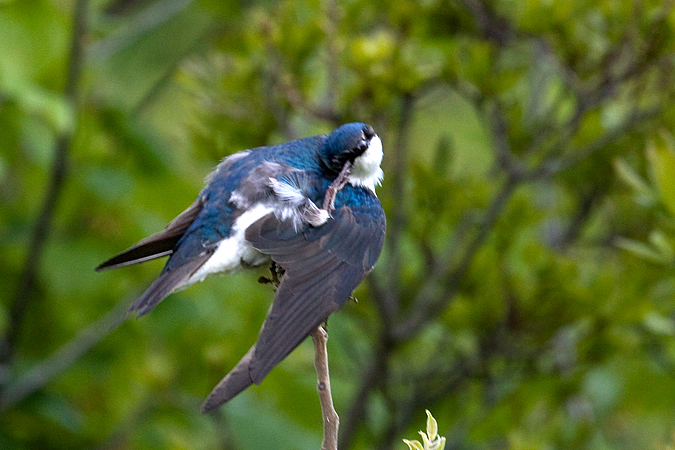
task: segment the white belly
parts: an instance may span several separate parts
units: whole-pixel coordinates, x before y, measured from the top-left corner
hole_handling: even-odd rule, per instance
[[[213,255],[194,273],[183,287],[202,281],[211,275],[219,273],[235,273],[243,268],[242,262],[247,265],[252,266],[260,265],[269,260],[268,256],[262,254],[253,248],[245,239],[245,230],[257,220],[275,210],[270,206],[257,204],[237,218],[233,226],[229,237],[220,241]]]

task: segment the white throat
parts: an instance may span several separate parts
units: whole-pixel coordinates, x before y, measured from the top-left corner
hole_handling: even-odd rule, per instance
[[[348,178],[348,182],[355,186],[361,186],[370,189],[374,194],[376,185],[380,185],[383,178],[383,172],[380,166],[383,155],[382,143],[380,137],[376,135],[370,140],[370,145],[365,152],[355,159]]]

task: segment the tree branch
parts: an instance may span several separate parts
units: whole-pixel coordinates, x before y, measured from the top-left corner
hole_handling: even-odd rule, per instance
[[[127,317],[128,300],[125,299],[98,320],[82,331],[75,337],[42,361],[34,365],[16,381],[3,390],[0,400],[0,411],[6,411],[29,395],[45,385],[88,351],[122,323]]]
[[[421,330],[434,317],[441,313],[453,299],[463,278],[469,270],[472,260],[494,227],[496,222],[515,190],[522,182],[516,178],[507,178],[502,188],[495,196],[491,204],[485,213],[478,230],[473,238],[464,251],[460,260],[453,270],[449,271],[450,255],[444,255],[418,292],[413,302],[414,307],[405,321],[399,323],[393,333],[393,337],[397,342],[408,340]],[[441,292],[444,294],[439,296],[437,292]],[[443,286],[439,289],[439,282]]]
[[[627,132],[646,121],[656,117],[662,110],[661,106],[657,105],[646,109],[637,109],[633,111],[622,124],[606,132],[584,147],[573,149],[565,155],[558,158],[553,158],[545,160],[541,164],[524,175],[525,181],[531,181],[548,178],[565,171],[584,160],[622,136]]]
[[[401,101],[401,108],[397,125],[397,135],[393,145],[393,151],[390,157],[393,161],[387,176],[391,184],[391,197],[397,201],[397,206],[389,215],[387,219],[386,247],[389,251],[382,283],[377,283],[383,288],[380,296],[373,297],[384,324],[385,330],[388,334],[393,328],[399,308],[401,296],[401,286],[398,281],[403,259],[401,247],[402,238],[408,221],[407,211],[401,199],[405,198],[406,171],[407,163],[407,139],[417,97],[411,93],[405,93]]]
[[[16,340],[34,289],[41,258],[52,224],[57,203],[61,194],[68,167],[68,155],[72,141],[72,134],[63,134],[58,138],[55,149],[50,181],[47,188],[42,208],[33,230],[24,266],[16,293],[9,309],[9,319],[5,333],[0,344],[0,363],[8,363],[14,355]],[[82,43],[86,28],[86,12],[87,0],[77,0],[73,14],[73,31],[70,50],[69,61],[64,89],[64,96],[73,106],[76,112],[77,94],[77,88],[81,72],[82,50]]]
[[[326,54],[324,63],[326,67],[328,78],[327,77],[326,95],[322,107],[319,108],[321,112],[332,111],[329,115],[337,119],[338,115],[335,111],[336,99],[338,94],[340,74],[339,56],[340,52],[338,44],[338,36],[337,32],[340,20],[339,9],[336,0],[325,0],[323,3],[325,18],[323,22],[323,27],[326,37]]]
[[[321,450],[337,450],[338,439],[339,417],[334,408],[331,393],[327,351],[327,343],[328,335],[323,326],[318,326],[311,334],[315,351],[315,367],[317,374],[317,389],[321,404],[324,433]]]

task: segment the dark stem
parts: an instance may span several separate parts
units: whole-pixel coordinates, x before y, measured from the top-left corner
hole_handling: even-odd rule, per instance
[[[63,134],[58,138],[55,149],[51,175],[42,207],[30,240],[25,262],[16,293],[10,307],[9,318],[5,334],[0,343],[0,363],[6,363],[10,362],[15,352],[16,341],[33,293],[43,251],[53,223],[55,209],[62,191],[68,168],[68,155],[72,142],[72,134]],[[64,96],[71,103],[76,113],[77,93],[77,87],[81,73],[82,43],[86,28],[85,17],[87,0],[77,0],[73,14],[73,32],[70,50],[69,62],[64,90]]]

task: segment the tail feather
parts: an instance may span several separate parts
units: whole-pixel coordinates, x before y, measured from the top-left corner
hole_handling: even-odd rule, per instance
[[[195,202],[172,221],[164,230],[141,241],[128,249],[99,265],[95,270],[99,271],[107,269],[117,268],[150,260],[172,254],[175,246],[187,229],[197,217],[203,207],[203,201],[199,197]]]
[[[130,307],[129,312],[138,311],[139,317],[148,313],[168,295],[184,286],[188,282],[190,277],[211,257],[212,252],[203,252],[205,253],[196,258],[185,262],[179,266],[171,270],[165,270],[160,275]]]
[[[158,258],[172,254],[174,248],[181,236],[177,236],[165,237],[158,234],[141,241],[130,248],[99,265],[95,270],[98,271],[122,267]]]

